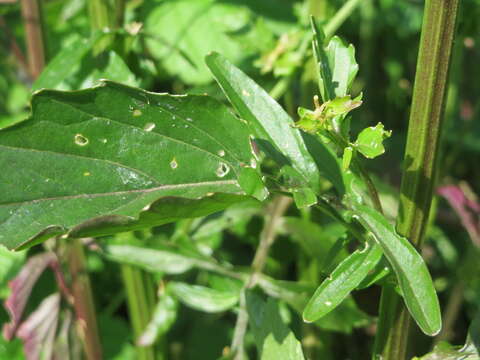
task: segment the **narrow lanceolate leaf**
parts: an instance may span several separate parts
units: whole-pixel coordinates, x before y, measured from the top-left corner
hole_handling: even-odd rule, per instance
[[[172,249],[165,248],[163,249],[154,248],[156,249],[127,245],[113,245],[107,244],[102,247],[102,255],[103,255],[110,260],[121,263],[137,266],[147,271],[171,274],[179,274],[187,271],[194,266],[197,259],[177,253]]]
[[[242,118],[248,122],[257,140],[265,151],[269,151],[271,156],[284,165],[290,165],[301,175],[304,183],[309,185],[317,192],[320,188],[320,175],[325,176],[335,186],[343,189],[339,167],[333,155],[321,143],[316,144],[323,149],[315,152],[321,159],[316,159],[310,154],[299,130],[293,127],[294,122],[274,99],[249,77],[227,60],[217,53],[213,53],[206,57],[207,64],[226,96]]]
[[[239,292],[229,291],[222,291],[198,285],[192,285],[180,282],[170,282],[168,286],[169,291],[181,301],[181,302],[190,307],[201,311],[213,313],[218,312],[222,312],[231,308],[236,305],[239,299]]]
[[[362,250],[358,250],[354,252],[339,264],[327,279],[325,279],[315,292],[305,308],[303,314],[304,321],[309,322],[316,321],[333,310],[356,288],[375,266],[381,258],[382,254],[382,249],[378,245],[366,243],[366,248]]]
[[[111,82],[103,82],[100,86],[76,92],[40,91],[32,98],[32,115],[30,119],[18,125],[0,132],[0,243],[10,248],[28,246],[55,235],[68,234],[72,236],[96,236],[158,225],[187,217],[203,216],[223,209],[245,198],[245,192],[238,183],[238,177],[253,159],[247,126],[236,118],[224,105],[206,96],[175,96],[151,93]],[[258,180],[248,181],[243,178],[244,183],[257,184],[249,189],[257,194]],[[248,171],[244,176],[259,176],[257,172]]]
[[[323,102],[329,101],[337,97],[343,97],[349,94],[350,88],[357,73],[359,68],[355,58],[355,50],[352,44],[347,46],[339,37],[335,36],[330,40],[326,47],[324,47],[325,38],[321,30],[316,24],[312,17],[311,22],[312,30],[314,34],[313,44],[313,48],[318,71],[319,81],[319,87]]]
[[[405,303],[409,311],[416,322],[424,333],[432,336],[438,333],[441,329],[441,314],[438,300],[432,280],[427,267],[421,256],[407,239],[398,235],[395,231],[393,226],[379,213],[373,209],[360,205],[355,205],[355,218],[369,231],[373,234],[374,239],[379,243],[383,250],[384,254],[391,265],[396,275],[400,287],[402,291]]]

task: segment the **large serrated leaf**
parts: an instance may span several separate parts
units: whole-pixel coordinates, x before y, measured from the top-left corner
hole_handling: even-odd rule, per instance
[[[212,53],[205,58],[207,64],[226,96],[242,118],[246,120],[252,129],[257,140],[264,150],[270,148],[270,155],[283,165],[290,165],[301,175],[304,184],[308,184],[317,193],[321,187],[321,175],[325,176],[342,194],[344,188],[337,160],[332,152],[326,147],[311,137],[304,138],[299,130],[293,127],[294,123],[290,117],[274,99],[264,90],[250,78],[226,59],[217,53]]]
[[[421,256],[407,239],[398,235],[395,231],[393,226],[385,218],[385,217],[373,209],[362,205],[354,205],[355,214],[354,217],[372,234],[374,238],[382,248],[385,256],[394,270],[400,287],[402,291],[405,303],[410,313],[420,328],[425,334],[433,336],[437,334],[441,329],[441,316],[438,298],[430,275],[427,267]]]
[[[220,210],[245,198],[237,180],[251,161],[252,156],[247,127],[222,104],[207,96],[175,96],[151,93],[111,82],[103,82],[99,87],[75,92],[41,91],[34,95],[32,102],[32,115],[30,119],[18,125],[0,132],[0,243],[12,249],[30,245],[51,236],[68,233],[72,236],[97,236],[162,224],[186,217],[203,216]],[[255,172],[249,171],[246,176],[260,176]]]

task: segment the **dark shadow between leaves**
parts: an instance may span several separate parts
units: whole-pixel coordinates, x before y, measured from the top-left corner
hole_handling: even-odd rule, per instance
[[[302,132],[302,136],[307,149],[312,156],[321,175],[330,181],[337,191],[339,196],[342,197],[345,193],[345,186],[338,159],[336,158],[335,154],[324,145],[314,136],[310,134]]]
[[[280,315],[280,311],[278,306],[278,302],[271,298],[265,301],[263,296],[255,290],[246,292],[246,300],[249,317],[249,323],[255,336],[255,340],[259,354],[260,355],[263,348],[265,340],[271,333],[278,344],[282,344],[289,334],[290,330],[284,322]]]

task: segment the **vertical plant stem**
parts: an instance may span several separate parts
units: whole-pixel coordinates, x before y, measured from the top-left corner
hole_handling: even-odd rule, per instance
[[[152,280],[150,276],[142,270],[126,264],[121,264],[121,271],[126,293],[130,319],[133,329],[135,341],[142,335],[142,334],[152,317],[155,304],[155,288]],[[155,350],[153,346],[147,346],[145,347],[137,347],[137,360],[155,360]]]
[[[30,75],[35,80],[40,74],[45,64],[45,50],[40,6],[38,0],[21,0],[21,9],[25,30],[27,50],[28,63]]]
[[[353,12],[357,7],[360,4],[361,0],[348,0],[335,14],[335,16],[328,22],[324,28],[325,37],[328,38],[334,35],[338,29]]]
[[[88,8],[90,20],[91,27],[92,31],[103,31],[111,28],[114,22],[110,20],[114,18],[114,14],[110,17],[111,11],[108,0],[88,0]],[[113,40],[113,33],[112,36],[105,36],[96,43],[93,50],[94,55],[99,55],[103,51],[110,46]]]
[[[234,354],[234,360],[244,360],[244,338],[248,324],[248,315],[246,307],[245,291],[254,287],[256,284],[258,277],[263,271],[268,255],[270,249],[275,240],[280,219],[286,211],[291,203],[293,199],[283,196],[277,196],[272,202],[269,208],[270,215],[265,224],[260,237],[260,241],[254,256],[251,266],[252,272],[250,276],[246,281],[240,297],[240,306],[232,342],[231,349]]]
[[[413,96],[405,155],[400,198],[400,208],[397,226],[398,233],[408,238],[417,248],[421,246],[427,226],[435,180],[442,124],[442,115],[444,108],[445,92],[459,0],[426,0]],[[382,295],[379,324],[375,345],[374,357],[381,357],[385,360],[401,360],[406,358],[408,342],[408,332],[410,320],[408,313],[403,303],[392,287],[384,287]]]
[[[322,21],[326,20],[327,17],[329,12],[329,0],[308,0],[308,7],[309,13],[319,20]]]
[[[86,359],[91,360],[102,360],[102,350],[100,342],[90,282],[87,271],[84,250],[81,241],[77,239],[68,239],[67,260],[71,277],[71,290],[73,297],[73,302],[76,314],[78,326],[78,331],[84,344]]]
[[[110,10],[108,5],[109,5],[107,0],[88,0],[88,8],[90,20],[91,28],[93,30],[101,30],[110,26],[110,21],[109,14]]]

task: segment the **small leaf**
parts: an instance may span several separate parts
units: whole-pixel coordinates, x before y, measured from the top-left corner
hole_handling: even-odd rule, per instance
[[[439,304],[436,292],[430,275],[427,267],[421,256],[407,239],[398,235],[395,231],[393,226],[380,213],[366,206],[360,205],[354,205],[355,214],[354,216],[367,230],[371,232],[374,238],[382,248],[385,256],[395,272],[398,282],[403,294],[405,303],[410,313],[418,325],[425,334],[432,336],[436,335],[441,329],[441,316]]]
[[[54,253],[49,252],[45,252],[40,254],[30,257],[16,277],[9,283],[11,293],[4,303],[5,308],[9,314],[11,321],[3,325],[3,336],[8,340],[12,339],[17,330],[20,325],[26,305],[33,288],[41,274],[50,266],[58,271],[58,260]]]
[[[365,157],[370,158],[374,158],[384,153],[385,149],[383,145],[383,140],[391,136],[391,131],[385,131],[383,124],[379,123],[374,127],[369,127],[361,131],[354,145],[357,150],[362,153]]]
[[[270,297],[266,303],[259,295],[252,292],[247,292],[246,297],[247,308],[249,316],[249,324],[252,330],[261,360],[303,360],[304,358],[300,342],[296,339],[294,334],[284,323],[280,315],[278,303]]]
[[[297,127],[308,133],[316,133],[322,130],[332,130],[334,126],[333,122],[334,118],[339,117],[344,118],[348,113],[361,105],[363,101],[357,100],[352,100],[350,96],[346,96],[327,101],[321,105],[318,102],[318,97],[314,96],[315,110],[313,111],[300,107],[298,113],[300,117],[299,121],[295,123],[295,127]]]
[[[43,358],[47,359],[52,358],[52,353],[54,348],[54,344],[58,323],[61,297],[59,293],[54,293],[43,300],[40,304],[21,325],[17,331],[17,335],[23,341],[27,359],[39,359]]]
[[[168,286],[169,291],[179,299],[183,303],[191,308],[206,312],[213,313],[226,311],[236,305],[239,299],[239,292],[225,291],[221,291],[198,285],[192,285],[180,282],[170,282]]]
[[[155,343],[156,339],[168,331],[175,321],[177,316],[178,303],[177,300],[167,293],[160,295],[160,299],[155,307],[153,315],[145,330],[137,341],[138,346],[149,346]]]
[[[353,153],[353,148],[350,146],[349,146],[345,148],[344,151],[342,159],[342,169],[345,171],[349,168],[351,161]]]
[[[305,308],[303,315],[304,321],[309,322],[316,321],[334,309],[356,288],[381,259],[382,253],[381,249],[378,245],[366,243],[366,248],[362,250],[357,250],[340,263],[326,280],[325,279],[315,292]]]

